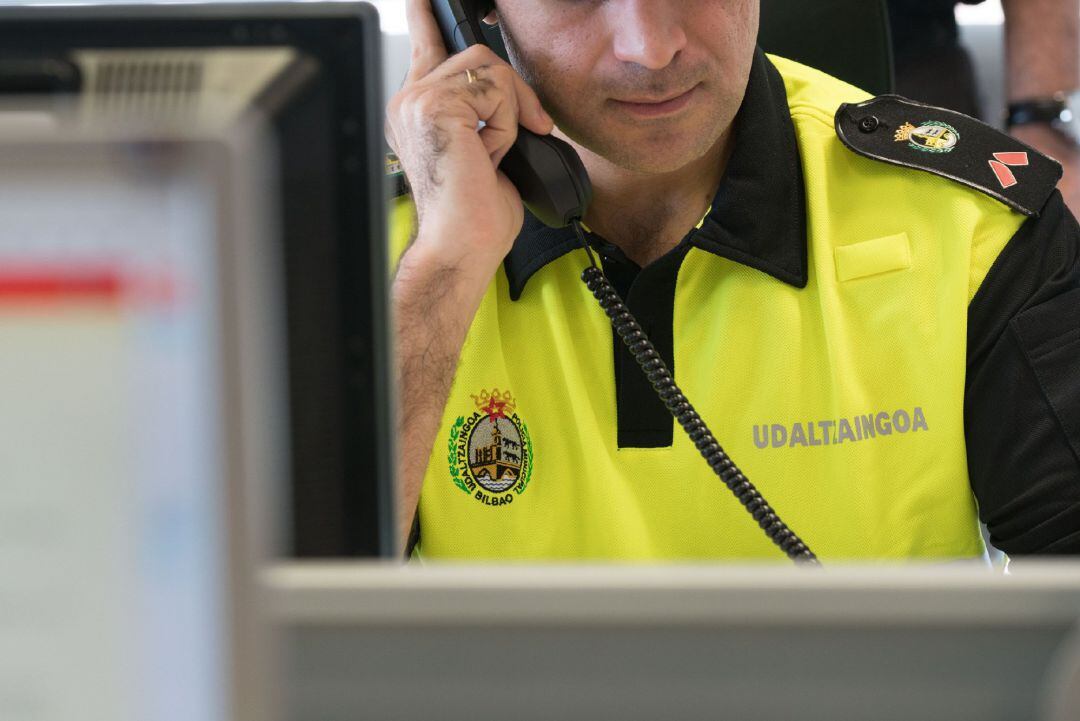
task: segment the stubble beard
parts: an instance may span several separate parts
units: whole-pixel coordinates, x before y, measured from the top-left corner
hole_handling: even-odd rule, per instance
[[[627,137],[616,128],[606,131],[598,126],[580,121],[567,112],[550,89],[556,85],[540,67],[521,51],[509,26],[504,20],[500,25],[500,30],[511,64],[534,91],[560,131],[576,144],[616,166],[630,171],[653,174],[674,171],[702,157],[715,148],[729,127],[741,102],[741,96],[728,102],[718,103],[692,133],[677,134],[660,124],[654,132],[641,135],[637,142],[627,142]]]

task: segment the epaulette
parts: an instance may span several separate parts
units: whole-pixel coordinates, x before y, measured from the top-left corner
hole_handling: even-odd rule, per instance
[[[1059,163],[1008,135],[978,120],[960,113],[919,103],[894,95],[884,95],[861,103],[841,105],[835,116],[836,131],[843,144],[859,155],[892,164],[929,172],[961,183],[997,199],[1027,216],[1037,217],[1062,176],[1062,168]]]
[[[406,177],[399,159],[393,152],[387,152],[385,156],[385,172],[391,187],[392,197],[395,199],[409,194],[409,189]]]

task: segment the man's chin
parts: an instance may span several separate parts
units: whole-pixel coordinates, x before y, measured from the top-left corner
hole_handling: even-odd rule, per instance
[[[649,142],[639,145],[629,144],[607,149],[606,153],[597,153],[610,163],[628,171],[651,175],[662,175],[676,172],[699,160],[707,153],[708,149],[689,148],[668,144]]]
[[[711,138],[712,133],[702,133],[702,128],[710,124],[704,123],[688,128],[682,123],[673,123],[668,126],[625,128],[617,124],[598,132],[572,135],[574,144],[603,160],[625,170],[650,174],[660,174],[674,172],[702,158],[714,147],[716,140]],[[705,141],[704,135],[710,136],[709,142]]]
[[[619,123],[611,123],[600,128],[592,127],[582,133],[580,128],[557,128],[555,135],[570,142],[580,151],[587,166],[594,161],[605,162],[627,171],[651,175],[673,173],[700,159],[710,151],[714,143],[702,143],[700,125],[695,128],[685,128],[683,123],[658,124],[654,127],[626,127]],[[690,144],[687,139],[698,141]]]

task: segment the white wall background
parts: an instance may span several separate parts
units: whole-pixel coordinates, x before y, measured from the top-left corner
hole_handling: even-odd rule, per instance
[[[986,119],[999,127],[1004,127],[1005,89],[1003,46],[1004,41],[1003,30],[1004,17],[1000,0],[989,0],[983,4],[974,6],[964,5],[957,6],[957,18],[961,26],[962,41],[971,54],[976,69],[980,100]]]
[[[380,22],[383,33],[384,75],[384,93],[388,99],[400,86],[408,70],[409,62],[409,48],[408,33],[405,11],[405,0],[369,0],[376,8],[380,16]]]

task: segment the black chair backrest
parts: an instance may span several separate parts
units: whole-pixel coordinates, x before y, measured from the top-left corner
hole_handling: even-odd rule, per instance
[[[893,57],[886,0],[761,0],[761,24],[758,41],[765,51],[817,68],[875,95],[892,92],[894,87]]]

